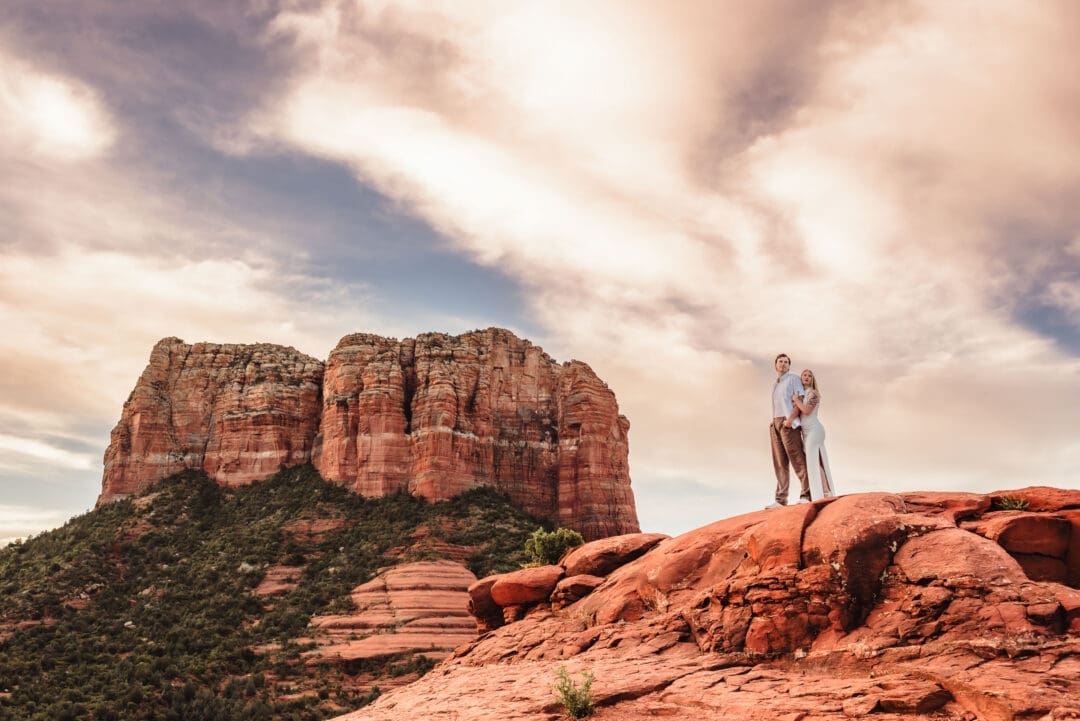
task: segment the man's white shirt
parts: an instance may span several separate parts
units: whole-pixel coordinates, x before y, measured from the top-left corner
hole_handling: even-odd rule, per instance
[[[791,372],[787,372],[774,383],[772,394],[773,418],[790,416],[794,409],[794,405],[791,397],[796,394],[803,398],[805,394],[800,377]],[[800,418],[796,417],[791,425],[795,428],[801,427]]]

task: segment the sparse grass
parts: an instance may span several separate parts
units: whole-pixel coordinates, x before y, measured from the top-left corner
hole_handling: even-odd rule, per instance
[[[1029,502],[1022,498],[1011,496],[1004,496],[997,499],[995,504],[999,510],[1007,510],[1024,511],[1029,508]]]
[[[581,686],[574,682],[565,666],[561,666],[557,674],[553,689],[568,718],[581,719],[592,715],[595,711],[595,702],[591,689],[595,676],[590,672],[582,672],[581,677]]]
[[[670,605],[670,600],[667,595],[658,589],[654,588],[649,593],[645,593],[642,597],[642,601],[645,608],[649,609],[661,614],[667,613]]]

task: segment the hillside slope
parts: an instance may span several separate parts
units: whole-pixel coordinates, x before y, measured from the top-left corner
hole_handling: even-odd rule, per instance
[[[540,524],[491,489],[477,489],[448,502],[432,503],[401,493],[368,500],[321,479],[312,466],[299,466],[247,487],[222,488],[202,473],[187,470],[151,488],[142,496],[109,504],[74,519],[61,528],[0,550],[0,719],[22,721],[76,719],[208,719],[320,719],[359,707],[387,687],[415,677],[432,666],[432,660],[405,652],[378,654],[352,664],[324,663],[311,655],[325,642],[312,618],[354,612],[353,591],[386,567],[432,559],[457,559],[479,576],[520,566],[524,538]]]

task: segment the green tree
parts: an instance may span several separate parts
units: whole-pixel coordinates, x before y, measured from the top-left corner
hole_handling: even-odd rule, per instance
[[[584,540],[580,533],[571,529],[559,528],[552,532],[548,532],[539,527],[525,542],[525,553],[531,565],[538,566],[556,564],[567,550],[583,544]]]

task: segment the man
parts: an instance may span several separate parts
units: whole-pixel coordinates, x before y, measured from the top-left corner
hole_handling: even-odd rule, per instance
[[[790,372],[791,362],[790,357],[782,353],[774,361],[777,378],[772,389],[772,420],[770,428],[772,455],[777,482],[774,501],[765,508],[774,508],[787,505],[789,490],[789,465],[794,468],[801,484],[800,503],[809,502],[811,497],[799,417],[792,401],[793,395],[804,396],[800,377]]]

